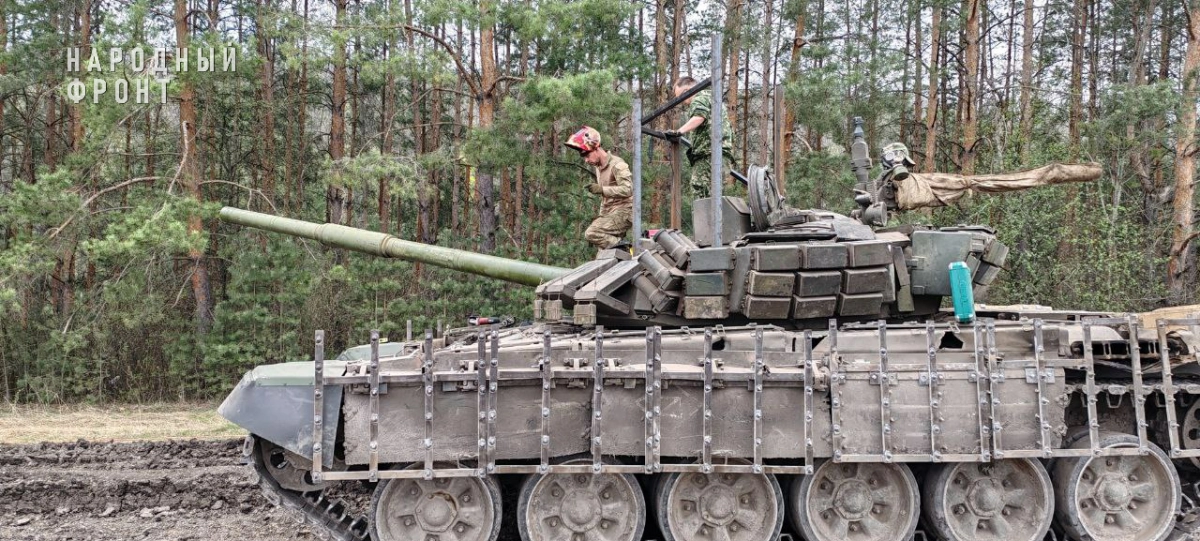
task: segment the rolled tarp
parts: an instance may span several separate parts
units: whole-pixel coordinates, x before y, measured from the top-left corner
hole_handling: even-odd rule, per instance
[[[911,173],[905,180],[895,181],[897,206],[901,211],[952,205],[969,192],[986,193],[999,193],[1017,191],[1048,185],[1094,181],[1102,175],[1102,167],[1096,163],[1078,164],[1059,164],[1055,163],[1031,170],[1012,173],[968,176],[944,173]]]

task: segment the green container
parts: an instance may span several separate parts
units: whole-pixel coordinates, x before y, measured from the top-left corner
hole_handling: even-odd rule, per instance
[[[961,323],[967,323],[973,321],[975,316],[973,294],[970,269],[966,263],[961,261],[956,261],[949,264],[949,272],[954,310],[956,319]]]

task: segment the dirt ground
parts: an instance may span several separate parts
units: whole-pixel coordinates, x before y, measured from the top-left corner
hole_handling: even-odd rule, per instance
[[[106,406],[47,406],[0,406],[0,541],[116,541],[139,540],[172,541],[274,541],[319,539],[290,513],[273,505],[263,497],[252,469],[241,462],[245,432],[220,418],[213,403]],[[335,495],[356,514],[364,513],[369,504],[369,488]],[[506,523],[500,541],[517,541],[515,525]]]
[[[96,408],[68,408],[60,411],[0,409],[0,540],[61,541],[111,541],[142,540],[183,541],[264,541],[313,540],[318,538],[292,515],[268,502],[262,495],[251,468],[242,464],[243,435],[201,405],[118,408],[112,412]],[[364,512],[369,502],[369,489],[338,495],[356,515]],[[511,515],[507,514],[500,541],[518,540]],[[504,484],[505,501],[515,501],[518,485]],[[1200,523],[1194,506],[1189,505],[1188,530]],[[1175,531],[1170,541],[1196,540],[1184,531]],[[186,439],[161,439],[170,433],[197,436]],[[1191,490],[1189,500],[1200,499],[1200,490]],[[102,435],[124,441],[86,439]],[[44,442],[25,443],[32,433]],[[131,436],[154,439],[136,441]]]
[[[240,465],[241,439],[112,443],[74,442],[0,446],[0,540],[181,540],[242,541],[248,539],[277,541],[313,538],[307,529],[263,499],[249,469]]]

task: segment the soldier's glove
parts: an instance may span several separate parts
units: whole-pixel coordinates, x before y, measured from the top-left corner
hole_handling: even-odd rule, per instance
[[[668,130],[664,132],[665,138],[669,140],[674,141],[678,140],[682,137],[682,133],[677,130]]]
[[[593,183],[586,186],[587,191],[593,194],[598,195],[602,195],[603,191],[601,185]]]

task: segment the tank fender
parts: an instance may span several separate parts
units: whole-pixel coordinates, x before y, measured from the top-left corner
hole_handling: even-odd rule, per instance
[[[220,405],[218,412],[222,417],[256,435],[308,459],[312,458],[314,407],[314,362],[291,362],[259,366],[248,372]],[[326,385],[323,400],[322,449],[334,450],[337,427],[339,423],[343,390],[341,385]],[[324,371],[327,376],[342,376],[345,372],[346,362],[326,361]],[[327,468],[333,465],[333,452],[324,452],[322,462]]]

